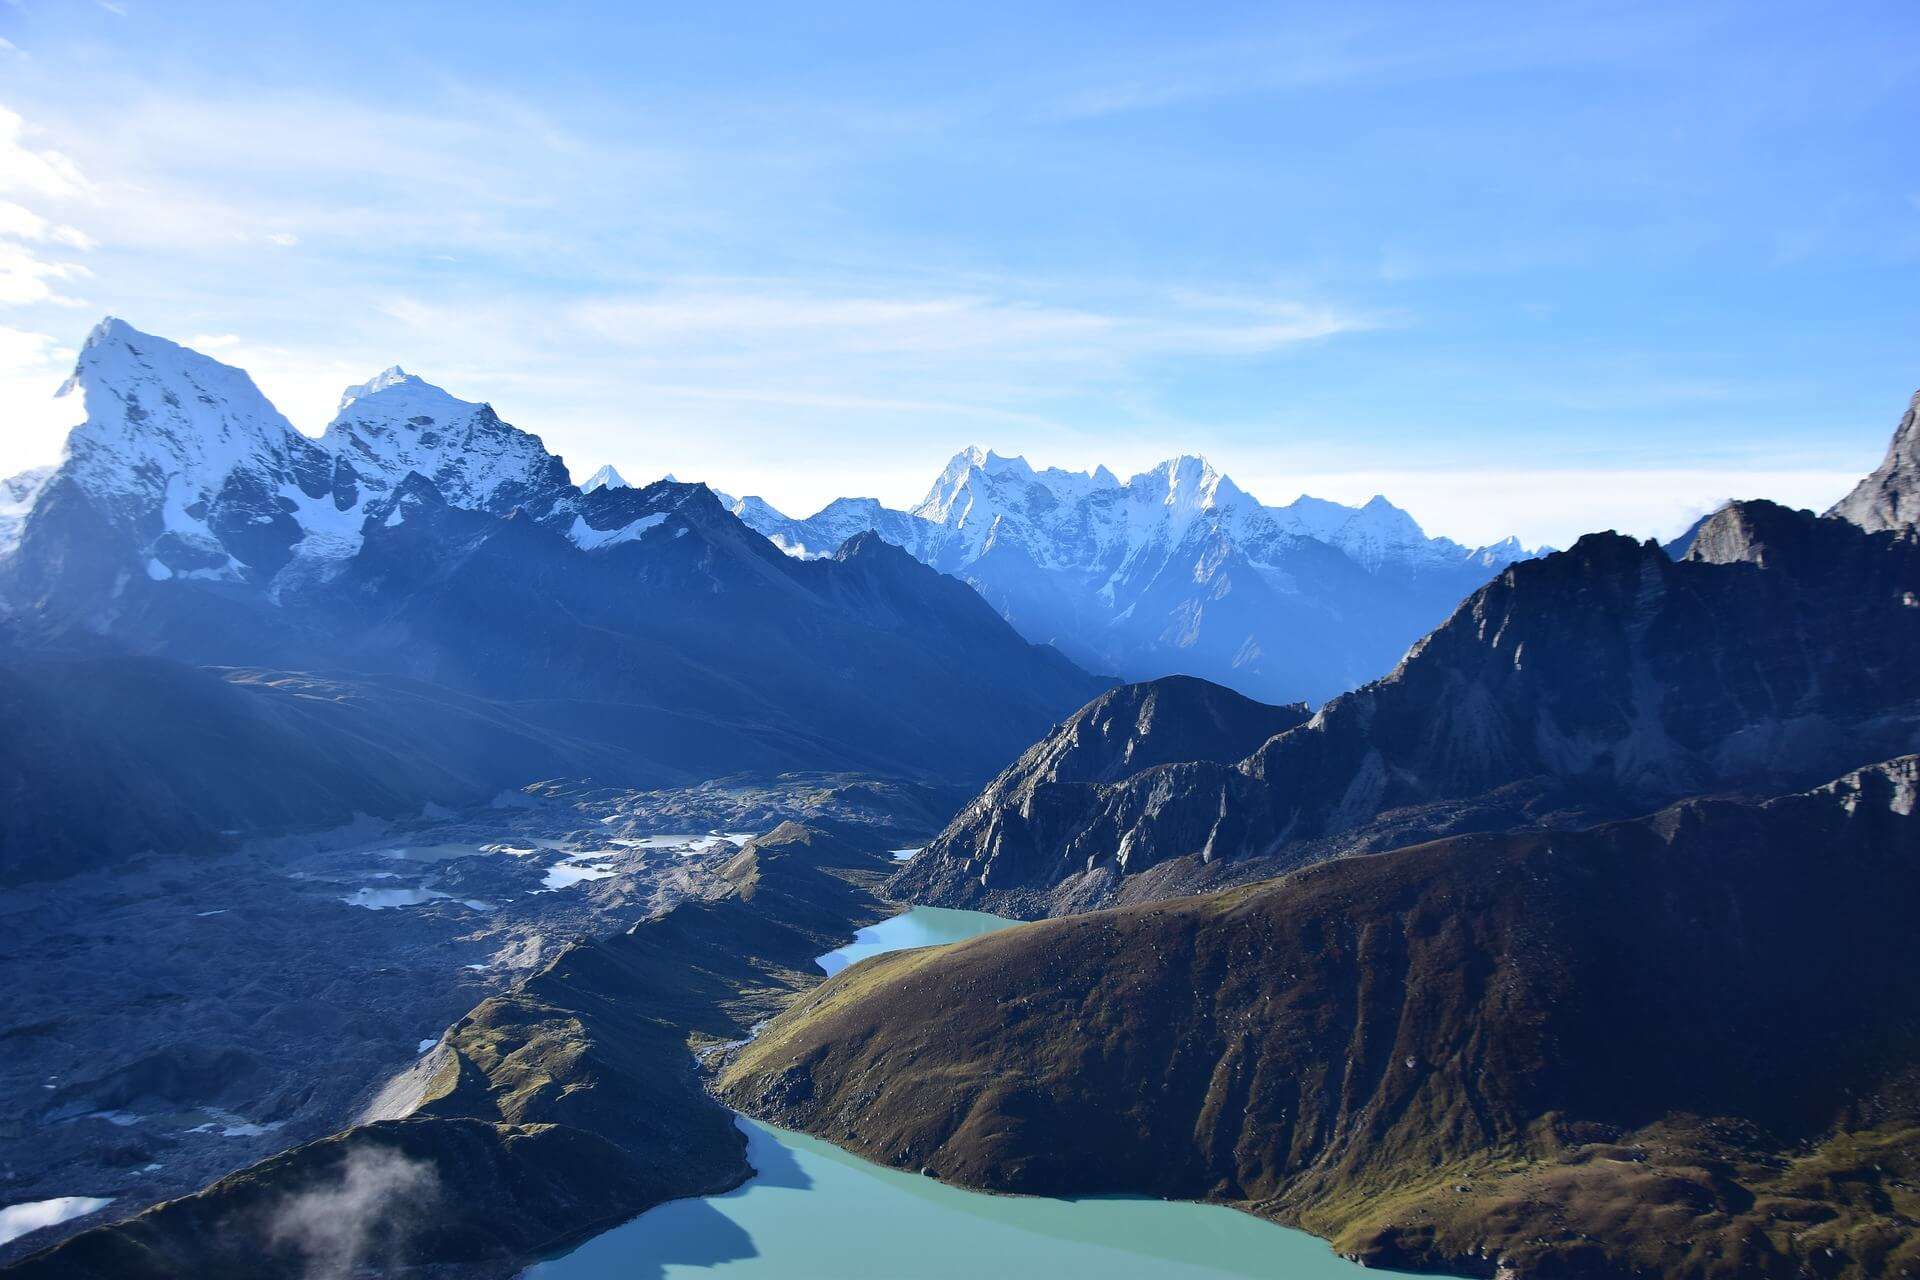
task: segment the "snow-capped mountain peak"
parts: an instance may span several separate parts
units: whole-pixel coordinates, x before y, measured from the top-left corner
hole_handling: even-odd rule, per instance
[[[157,336],[144,333],[110,315],[93,328],[58,396],[79,394],[87,417],[67,442],[69,449],[91,457],[107,450],[131,450],[167,472],[231,463],[261,451],[280,457],[306,441],[265,397],[244,371]]]
[[[542,519],[575,497],[564,466],[537,439],[502,422],[487,405],[465,402],[395,366],[345,392],[340,413],[318,442],[297,431],[242,370],[108,316],[92,330],[61,393],[81,399],[85,417],[69,434],[61,467],[34,495],[17,499],[29,508],[4,538],[25,545],[42,526],[58,542],[61,527],[106,526],[117,531],[121,572],[163,582],[184,577],[255,583],[277,594],[292,579],[328,574],[361,546],[366,516],[413,471],[433,482],[450,503],[505,514],[520,506]],[[41,525],[42,493],[69,495]]]
[[[583,493],[589,493],[601,489],[621,489],[633,487],[612,465],[602,465],[580,488]]]
[[[271,574],[284,564],[302,534],[293,513],[322,501],[331,489],[332,462],[319,446],[293,428],[243,371],[109,316],[92,330],[60,395],[80,394],[85,419],[69,433],[59,475],[86,495],[104,521],[125,530],[152,577],[193,576],[236,579],[252,571]]]
[[[502,421],[488,404],[465,401],[396,366],[343,394],[342,407],[323,435],[322,444],[351,468],[359,485],[374,494],[386,493],[412,471],[430,480],[451,505],[504,513],[516,506],[526,506],[532,515],[544,516],[572,490],[564,464],[537,437]]]
[[[1164,506],[1176,517],[1187,518],[1201,512],[1232,507],[1246,496],[1232,482],[1201,455],[1182,455],[1161,463],[1150,471],[1133,478],[1126,486],[1142,500]]]
[[[390,420],[410,415],[435,417],[465,413],[483,409],[491,412],[490,406],[460,399],[396,365],[390,367],[366,382],[344,389],[335,421],[347,416],[350,409],[359,405],[358,416],[376,415]]]
[[[1019,477],[1029,477],[1033,475],[1033,469],[1023,456],[1003,456],[989,450],[974,464],[990,475],[1011,475]]]
[[[1327,696],[1379,672],[1485,578],[1524,554],[1515,542],[1475,552],[1444,539],[1427,537],[1412,516],[1379,495],[1358,508],[1305,496],[1287,507],[1266,507],[1201,455],[1178,455],[1122,483],[1105,466],[1078,474],[975,447],[954,454],[924,500],[909,512],[891,510],[870,499],[841,499],[807,520],[792,520],[758,501],[729,504],[740,518],[794,556],[825,556],[862,530],[872,530],[926,563],[971,583],[1030,639],[1056,643],[1089,668],[1140,678],[1176,670],[1207,676],[1274,700]]]
[[[403,370],[399,365],[393,365],[366,382],[349,387],[344,390],[335,413],[343,412],[355,401],[373,394],[404,383],[421,381]]]
[[[1057,502],[1072,503],[1095,491],[1120,487],[1117,478],[1103,465],[1090,472],[1072,472],[1058,467],[1034,468],[1023,455],[1005,456],[974,445],[954,455],[921,502],[910,513],[938,523],[987,529],[1004,511],[1004,500],[1025,506],[1027,492],[1033,488],[1046,492]]]

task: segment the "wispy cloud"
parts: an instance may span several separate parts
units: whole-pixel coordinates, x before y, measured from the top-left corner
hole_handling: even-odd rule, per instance
[[[650,350],[669,350],[717,341],[754,352],[755,359],[817,353],[923,355],[1000,353],[1030,362],[1161,355],[1258,353],[1375,327],[1368,318],[1328,306],[1284,301],[1256,302],[1179,293],[1140,297],[1130,309],[1096,310],[1027,298],[965,294],[884,296],[880,295],[718,287],[666,290],[646,296],[594,300],[577,306],[572,315],[583,328],[621,345]],[[769,352],[769,342],[786,349]]]
[[[92,274],[84,264],[47,254],[48,249],[88,250],[94,247],[93,237],[76,227],[49,217],[27,204],[60,206],[87,202],[95,192],[76,164],[60,150],[35,143],[21,116],[0,106],[0,306],[21,307],[42,304],[73,307],[86,306],[85,300],[71,294],[65,287]]]
[[[1153,50],[1151,58],[1100,62],[1072,69],[1080,84],[1052,98],[1050,114],[1069,119],[1088,119],[1241,96],[1394,85],[1615,62],[1670,45],[1709,24],[1706,16],[1659,8],[1625,8],[1584,3],[1543,4],[1521,12],[1505,5],[1422,10],[1399,5],[1358,3],[1318,12],[1278,12],[1227,40],[1202,38]]]
[[[241,364],[302,428],[319,429],[346,385],[396,361],[543,434],[577,463],[705,476],[800,509],[851,489],[906,501],[957,446],[973,441],[1070,464],[1139,468],[1173,451],[1201,449],[1270,499],[1290,486],[1373,483],[1456,537],[1497,518],[1533,538],[1638,499],[1598,491],[1639,471],[1696,473],[1654,483],[1669,521],[1731,489],[1711,477],[1787,473],[1775,446],[1830,446],[1822,472],[1868,465],[1885,439],[1875,405],[1905,398],[1913,299],[1883,259],[1914,250],[1911,177],[1884,162],[1911,129],[1912,62],[1870,22],[1609,0],[1423,10],[1366,0],[1332,11],[969,14],[940,26],[908,9],[831,37],[769,20],[663,28],[608,8],[560,11],[517,48],[501,23],[443,25],[414,10],[375,11],[346,0],[338,13],[286,5],[240,25],[188,8],[135,5],[121,22],[77,6],[35,10],[31,60],[8,57],[0,145],[0,323],[40,336],[0,379],[0,473],[53,456],[56,370],[35,354],[71,350],[91,321],[78,300]],[[1753,444],[1743,457],[1673,464],[1660,450],[1711,435]],[[1511,493],[1472,487],[1461,473],[1478,463],[1514,479]],[[1752,245],[1807,245],[1786,270]],[[1318,446],[1283,460],[1265,452],[1279,439]]]

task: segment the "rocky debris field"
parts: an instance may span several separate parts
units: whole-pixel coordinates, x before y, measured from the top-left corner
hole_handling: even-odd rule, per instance
[[[611,936],[684,900],[728,891],[717,871],[746,839],[788,812],[833,813],[886,839],[927,835],[939,820],[920,816],[925,797],[887,805],[894,784],[734,779],[732,802],[551,784],[497,808],[397,825],[369,822],[319,835],[256,842],[231,855],[156,859],[0,892],[0,966],[12,976],[0,1033],[0,1205],[85,1195],[109,1202],[96,1212],[0,1244],[0,1264],[89,1226],[183,1194],[271,1154],[335,1131],[361,1117],[382,1085],[441,1042],[442,1032],[477,1004],[539,969],[580,937]]]

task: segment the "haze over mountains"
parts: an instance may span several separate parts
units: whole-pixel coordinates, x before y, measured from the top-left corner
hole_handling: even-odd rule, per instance
[[[1268,702],[1323,701],[1385,670],[1463,596],[1509,563],[1535,554],[1513,538],[1477,549],[1426,535],[1412,517],[1379,495],[1357,509],[1305,495],[1284,507],[1264,506],[1198,456],[1179,456],[1123,483],[1104,467],[1078,474],[975,448],[956,454],[920,503],[903,513],[866,498],[842,498],[805,520],[790,519],[757,497],[725,500],[741,519],[796,556],[824,556],[857,531],[873,530],[927,564],[970,583],[1028,639],[1055,645],[1086,668],[1137,680],[1175,673],[1202,676]]]

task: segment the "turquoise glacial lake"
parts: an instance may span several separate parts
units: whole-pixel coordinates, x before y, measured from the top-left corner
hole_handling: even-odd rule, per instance
[[[1367,1270],[1337,1257],[1323,1241],[1224,1207],[1121,1197],[1058,1199],[993,1195],[959,1189],[918,1174],[877,1166],[819,1140],[740,1117],[756,1177],[727,1195],[664,1204],[527,1273],[528,1280],[675,1280],[688,1276],[724,1280],[999,1280],[1035,1276],[1053,1280],[1375,1280],[1398,1273]],[[982,913],[918,908],[860,933],[853,944],[819,958],[828,973],[882,951],[959,941],[1017,923]]]

